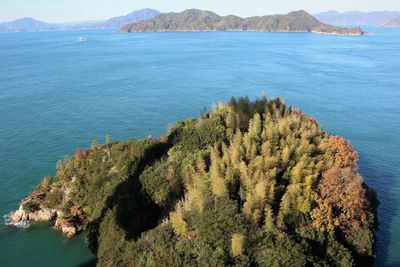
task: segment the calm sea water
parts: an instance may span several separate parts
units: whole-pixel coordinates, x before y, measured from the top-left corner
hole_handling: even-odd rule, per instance
[[[253,98],[263,93],[272,96],[282,96],[287,103],[300,108],[318,119],[326,130],[352,140],[361,157],[360,168],[365,179],[378,193],[381,204],[379,210],[380,229],[378,234],[376,266],[400,265],[400,58],[400,28],[368,28],[374,34],[360,37],[319,35],[300,33],[162,33],[120,34],[110,31],[81,31],[0,34],[0,214],[5,214],[16,208],[20,199],[28,194],[43,176],[54,174],[56,161],[73,152],[76,147],[87,148],[94,139],[102,142],[107,134],[115,140],[144,137],[149,134],[157,136],[165,132],[168,123],[196,115],[214,101],[228,100],[230,96],[248,95]],[[0,224],[0,266],[85,266],[93,257],[85,246],[83,235],[71,241],[65,240],[61,234],[42,224],[28,229],[10,229]],[[81,34],[88,40],[84,43],[74,42]]]

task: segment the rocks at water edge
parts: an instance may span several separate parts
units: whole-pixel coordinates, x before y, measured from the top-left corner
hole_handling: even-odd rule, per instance
[[[72,222],[64,218],[60,218],[60,217],[56,219],[55,223],[54,228],[60,230],[69,238],[71,238],[75,236],[77,232],[77,229]]]
[[[62,211],[58,211],[54,209],[50,209],[45,207],[41,207],[34,211],[29,211],[24,208],[24,204],[31,199],[26,199],[21,202],[18,210],[15,211],[6,216],[6,225],[14,226],[19,227],[26,227],[30,225],[30,223],[37,222],[46,222],[55,221],[54,228],[63,232],[68,238],[72,238],[76,235],[78,231],[78,227],[68,218],[64,218],[64,214]],[[83,219],[79,208],[75,208],[75,213]]]
[[[16,223],[25,221],[44,222],[53,220],[57,215],[57,211],[50,209],[45,208],[32,212],[26,211],[22,208],[22,204],[18,210],[11,214],[10,217],[10,222],[12,223]]]

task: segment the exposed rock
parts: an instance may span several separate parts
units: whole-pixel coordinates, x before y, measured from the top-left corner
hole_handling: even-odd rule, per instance
[[[35,211],[31,211],[24,209],[24,204],[32,200],[29,198],[22,200],[19,209],[9,214],[4,216],[6,225],[25,228],[29,226],[32,222],[47,222],[55,220],[54,228],[60,230],[69,238],[70,238],[76,235],[78,231],[84,230],[88,221],[80,206],[79,205],[75,205],[70,208],[69,214],[73,216],[68,219],[63,211],[59,211],[55,209],[51,209],[41,206],[38,207]]]
[[[77,232],[77,229],[72,222],[71,223],[68,219],[62,218],[57,218],[56,222],[55,223],[54,228],[60,230],[69,238],[71,238],[75,236]]]
[[[17,222],[24,221],[28,221],[29,215],[29,213],[25,211],[20,208],[21,209],[19,209],[10,215],[10,222],[19,223]]]
[[[32,213],[29,213],[29,220],[32,221],[38,222],[43,221],[48,221],[52,220],[57,216],[57,212],[54,210],[43,208],[45,209],[41,209]]]
[[[44,207],[39,208],[38,210],[32,211],[24,210],[23,205],[30,199],[24,199],[21,203],[18,210],[10,213],[9,215],[5,216],[6,224],[17,227],[22,227],[24,228],[29,226],[31,222],[47,222],[53,220],[57,217],[57,211],[53,209],[49,209]]]

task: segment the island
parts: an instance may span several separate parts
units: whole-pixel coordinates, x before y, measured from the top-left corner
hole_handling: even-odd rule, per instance
[[[384,23],[383,26],[400,26],[400,16],[397,16],[399,17],[394,18],[391,20]]]
[[[281,98],[268,98],[264,96],[251,101],[248,97],[233,98],[228,102],[215,104],[196,119],[192,118],[169,125],[167,132],[158,138],[148,137],[143,139],[114,142],[108,137],[103,144],[93,143],[88,151],[77,149],[75,154],[58,161],[56,175],[45,178],[29,196],[21,201],[19,209],[9,215],[7,224],[23,226],[42,221],[51,222],[70,238],[81,232],[86,232],[88,246],[96,256],[98,266],[363,266],[372,265],[376,222],[376,203],[374,191],[366,185],[358,170],[358,156],[350,141],[322,130],[318,122],[298,109],[287,106]]]
[[[118,29],[125,25],[143,20],[147,20],[155,17],[161,14],[159,11],[152,9],[147,8],[145,9],[137,10],[123,16],[114,17],[106,20],[96,21],[87,21],[64,23],[48,23],[31,18],[23,18],[8,22],[0,22],[0,32],[31,32],[48,31],[75,30],[98,29]]]
[[[271,15],[267,16],[243,18],[232,15],[224,16],[220,16],[212,12],[195,9],[191,9],[178,13],[168,13],[157,16],[152,19],[126,25],[120,29],[120,32],[170,32],[207,31],[244,31],[267,32],[310,32],[328,34],[359,35],[363,35],[364,31],[360,27],[352,28],[347,28],[329,25],[321,22],[305,11],[303,10],[291,12],[285,15]]]

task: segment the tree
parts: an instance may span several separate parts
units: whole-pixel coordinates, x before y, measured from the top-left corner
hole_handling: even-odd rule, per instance
[[[331,136],[329,139],[329,145],[330,145],[333,152],[333,156],[336,163],[336,164],[342,168],[346,168],[357,169],[358,163],[358,155],[356,151],[354,151],[352,145],[350,141],[346,141],[343,137],[337,136]]]
[[[314,226],[324,231],[331,231],[337,228],[341,229],[343,231],[349,231],[352,227],[359,228],[366,219],[365,190],[362,185],[362,179],[360,175],[349,168],[344,169],[336,166],[325,172],[319,186],[319,192],[321,199],[322,199],[318,208],[312,212],[311,216],[314,220]]]
[[[244,235],[235,233],[235,234],[232,235],[232,246],[231,244],[232,255],[235,257],[242,255],[244,248],[244,243],[245,239]]]

